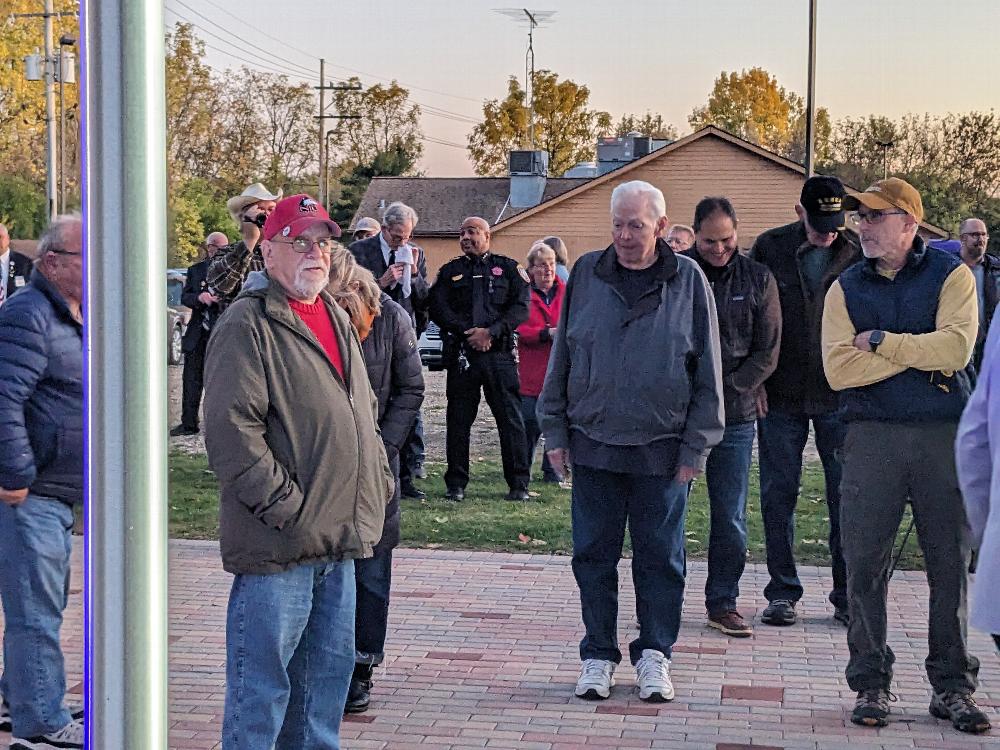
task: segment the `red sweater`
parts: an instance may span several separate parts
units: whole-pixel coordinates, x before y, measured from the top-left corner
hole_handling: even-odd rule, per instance
[[[541,391],[553,341],[548,335],[547,329],[557,326],[566,285],[558,277],[554,281],[554,293],[551,303],[547,303],[540,292],[532,287],[530,291],[529,318],[517,328],[519,339],[518,344],[519,362],[520,392],[522,396],[537,397]]]
[[[317,298],[316,302],[309,304],[296,300],[288,298],[289,306],[316,336],[322,346],[335,369],[343,380],[344,374],[343,363],[334,327],[329,314],[322,299]]]

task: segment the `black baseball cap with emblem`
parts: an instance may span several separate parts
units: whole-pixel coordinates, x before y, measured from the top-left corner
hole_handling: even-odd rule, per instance
[[[845,225],[845,214],[843,204],[846,192],[842,183],[838,178],[830,176],[813,176],[806,180],[802,189],[800,202],[806,212],[810,225],[815,231],[829,233],[843,229]]]

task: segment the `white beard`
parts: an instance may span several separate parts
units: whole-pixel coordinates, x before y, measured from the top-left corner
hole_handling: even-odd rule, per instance
[[[328,284],[328,280],[324,275],[317,278],[305,278],[303,273],[306,269],[301,268],[297,270],[294,282],[294,289],[302,298],[311,299],[316,297]]]

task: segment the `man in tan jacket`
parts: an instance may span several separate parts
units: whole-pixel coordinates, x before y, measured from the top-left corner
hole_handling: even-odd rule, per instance
[[[205,412],[206,442],[210,464],[220,483],[220,539],[224,568],[235,575],[227,616],[227,683],[222,745],[223,749],[327,750],[339,747],[339,726],[354,665],[355,585],[353,559],[369,557],[381,534],[385,509],[395,487],[376,423],[377,409],[356,335],[347,316],[325,292],[337,226],[311,197],[297,194],[280,202],[263,227],[261,247],[266,271],[251,275],[243,291],[216,325],[207,351]]]

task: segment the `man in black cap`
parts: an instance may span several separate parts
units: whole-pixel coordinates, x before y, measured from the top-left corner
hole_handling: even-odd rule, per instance
[[[770,581],[763,592],[769,603],[760,620],[769,625],[792,625],[796,620],[795,606],[803,593],[793,554],[794,516],[800,485],[803,452],[811,423],[824,472],[830,524],[829,544],[833,565],[833,589],[828,598],[834,606],[834,619],[847,626],[846,573],[840,538],[840,492],[841,466],[838,455],[846,429],[837,414],[838,400],[824,373],[821,346],[821,326],[825,294],[840,273],[863,257],[856,235],[844,229],[844,186],[836,177],[816,176],[807,179],[795,210],[800,220],[759,234],[750,255],[770,269],[777,281],[783,323],[777,368],[766,382],[758,403],[758,433],[761,504]]]

